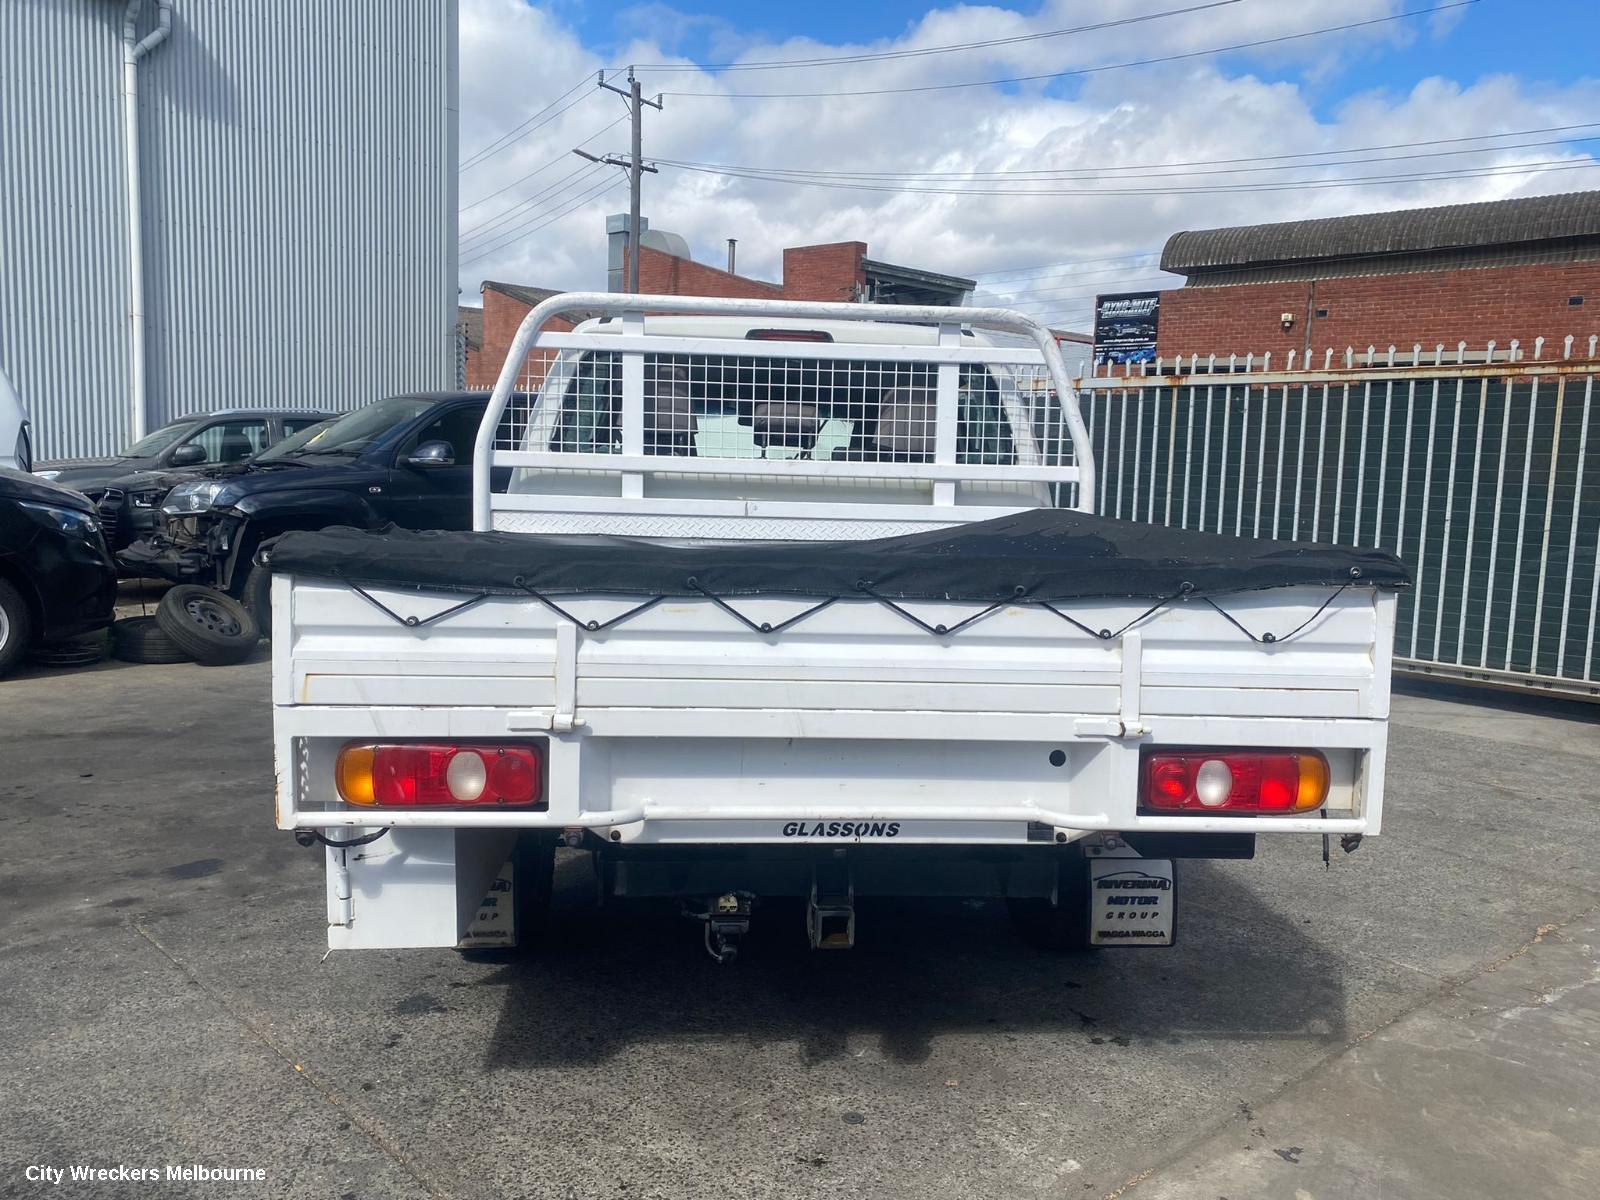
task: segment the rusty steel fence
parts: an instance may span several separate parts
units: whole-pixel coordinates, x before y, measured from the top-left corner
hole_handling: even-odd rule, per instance
[[[1401,600],[1395,653],[1398,670],[1600,700],[1600,657],[1595,648],[1600,602],[1600,403],[1596,402],[1597,339],[1521,344],[1348,351],[1274,363],[1271,356],[1184,357],[1144,364],[1132,374],[1095,374],[1079,380],[1081,404],[1099,463],[1097,510],[1108,515],[1222,533],[1382,547],[1398,555],[1414,572],[1415,585]]]

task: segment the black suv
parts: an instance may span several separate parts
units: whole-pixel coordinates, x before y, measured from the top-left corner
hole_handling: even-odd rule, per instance
[[[153,531],[157,504],[169,488],[192,472],[240,463],[327,418],[329,414],[306,410],[272,409],[232,409],[178,418],[109,458],[56,461],[36,464],[33,471],[42,478],[80,491],[96,503],[108,542],[116,550]]]
[[[476,435],[489,398],[485,392],[442,392],[390,396],[331,421],[311,434],[265,451],[228,476],[180,483],[162,501],[157,531],[118,553],[124,572],[216,586],[245,600],[266,632],[270,623],[269,572],[252,564],[261,541],[289,530],[311,530],[337,525],[374,529],[390,524],[417,529],[469,529],[471,525],[471,477]]]

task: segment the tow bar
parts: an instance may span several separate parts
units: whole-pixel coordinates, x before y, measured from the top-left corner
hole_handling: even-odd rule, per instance
[[[729,963],[737,958],[741,938],[749,931],[755,896],[747,892],[729,892],[711,899],[703,912],[684,906],[684,916],[703,922],[705,947],[713,959],[719,963]]]
[[[814,866],[807,908],[807,925],[810,944],[813,949],[841,950],[853,948],[855,935],[853,876],[848,862],[832,862]]]

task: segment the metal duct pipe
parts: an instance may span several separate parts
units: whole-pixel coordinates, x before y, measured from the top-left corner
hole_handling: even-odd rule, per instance
[[[143,296],[143,262],[137,71],[137,62],[168,37],[171,25],[171,0],[158,0],[158,27],[140,41],[136,39],[137,21],[143,7],[143,0],[129,0],[124,11],[122,34],[122,76],[128,257],[128,310],[131,438],[136,441],[146,433],[146,404]]]
[[[735,273],[736,251],[737,239],[733,238],[727,238],[727,272],[731,274]]]

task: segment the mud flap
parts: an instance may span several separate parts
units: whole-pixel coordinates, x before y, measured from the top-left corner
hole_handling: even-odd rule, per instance
[[[1175,881],[1173,860],[1130,857],[1103,857],[1089,860],[1090,912],[1090,944],[1099,947],[1172,946],[1175,940]]]
[[[397,827],[373,843],[348,850],[327,849],[329,949],[373,949],[457,946],[463,944],[491,896],[504,905],[494,888],[516,839],[516,830]]]
[[[499,872],[490,884],[469,927],[458,944],[458,948],[465,950],[510,948],[517,944],[516,907],[514,901],[515,867],[513,855],[502,864]]]

